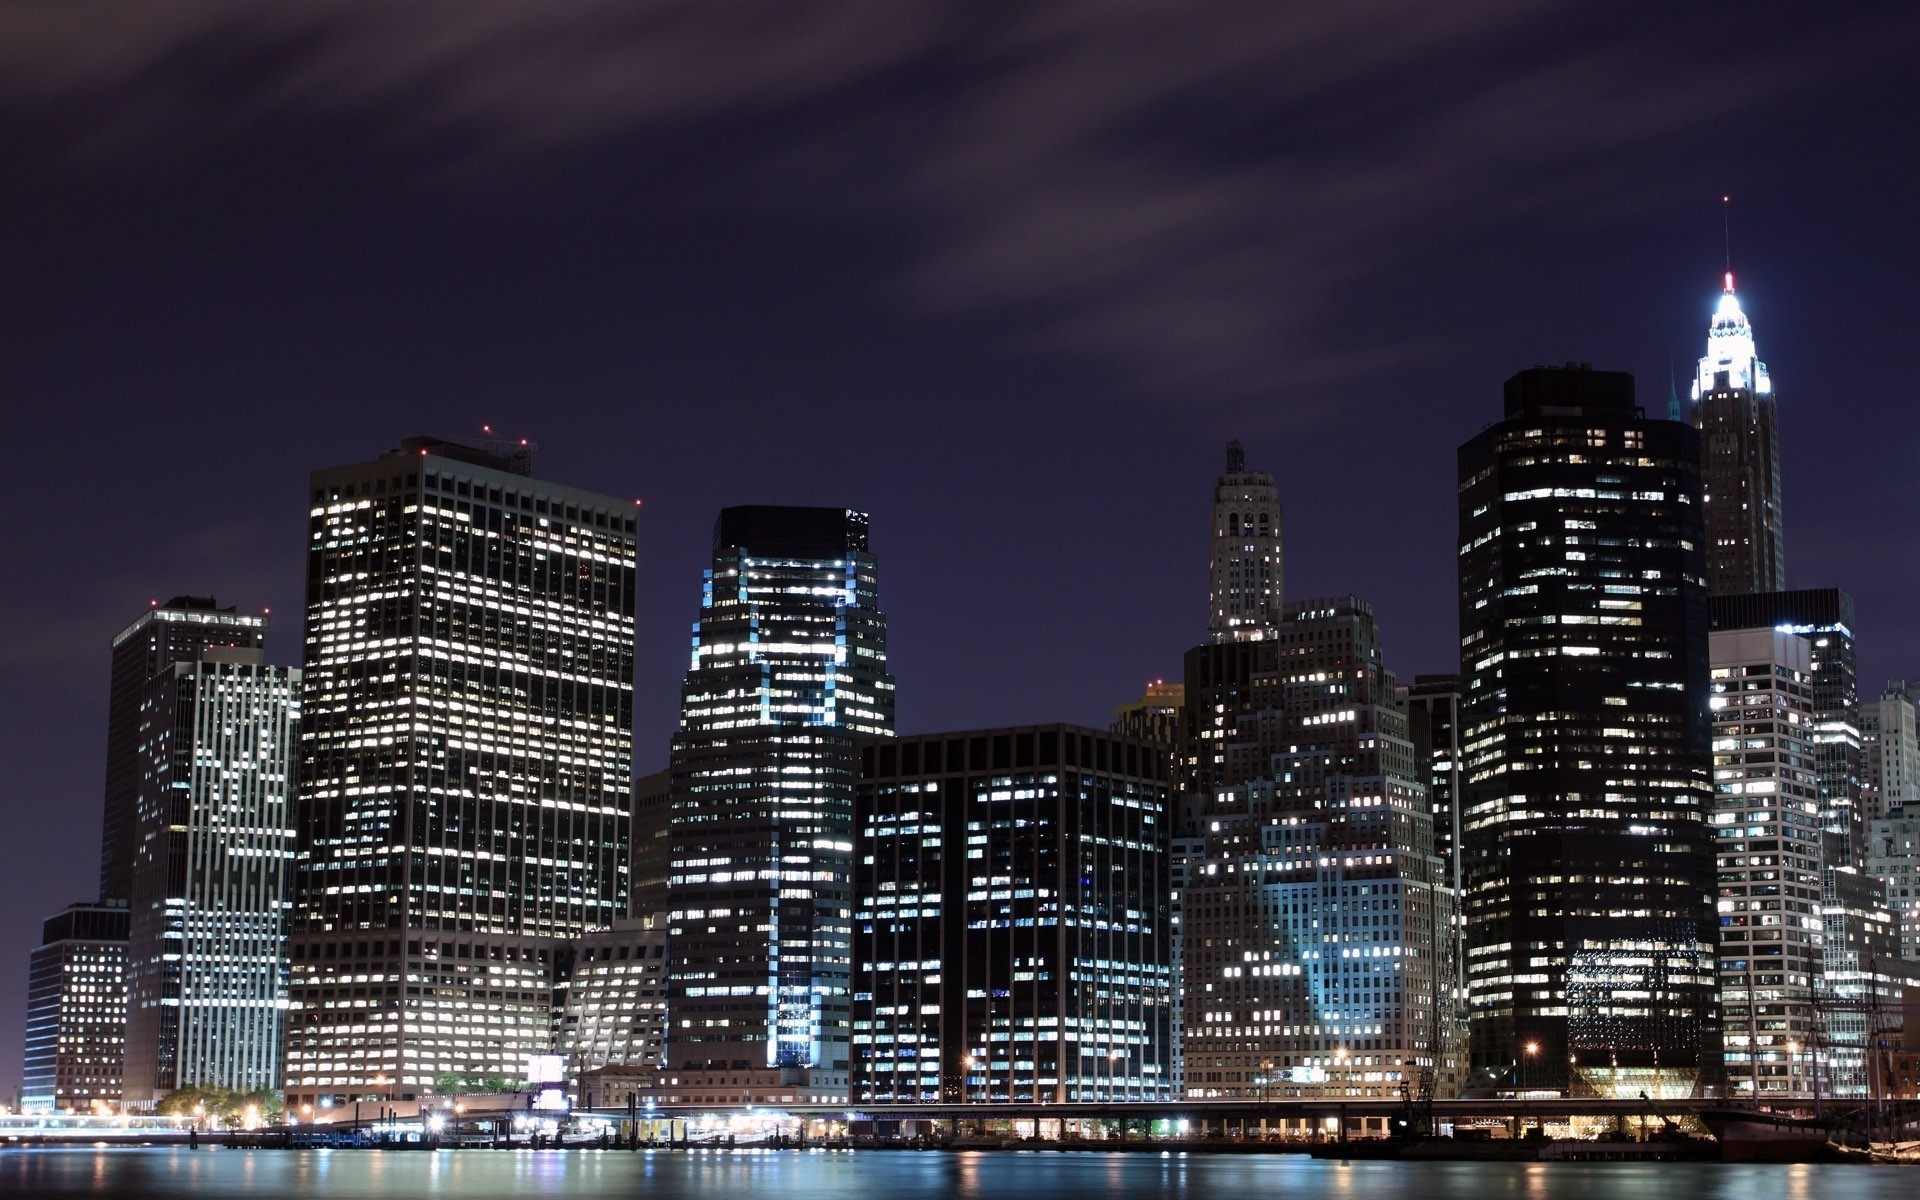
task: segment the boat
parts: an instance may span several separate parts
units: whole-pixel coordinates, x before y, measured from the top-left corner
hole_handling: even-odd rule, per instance
[[[1835,1142],[1843,1131],[1831,1119],[1748,1108],[1713,1108],[1700,1111],[1699,1118],[1720,1144],[1722,1161],[1733,1162],[1794,1163],[1836,1161],[1844,1156]]]

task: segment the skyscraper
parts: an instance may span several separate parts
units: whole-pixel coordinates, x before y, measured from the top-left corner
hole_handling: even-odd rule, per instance
[[[421,1097],[442,1074],[517,1074],[551,1042],[549,983],[558,940],[610,925],[627,906],[631,783],[636,520],[632,503],[532,478],[524,449],[413,437],[385,456],[312,476],[304,674],[286,1084],[288,1103]]]
[[[1451,898],[1439,882],[1427,793],[1370,606],[1353,596],[1289,604],[1269,639],[1275,663],[1256,674],[1242,695],[1250,706],[1239,721],[1265,749],[1265,773],[1203,787],[1187,801],[1181,889],[1184,1087],[1193,1097],[1348,1096],[1387,1099],[1432,1088],[1449,1004],[1440,960],[1449,938]]]
[[[1109,731],[1128,737],[1161,745],[1172,751],[1181,739],[1185,693],[1184,684],[1155,680],[1148,683],[1143,696],[1116,709]]]
[[[886,622],[877,602],[877,571],[866,514],[843,509],[749,506],[723,509],[715,528],[712,566],[706,572],[671,764],[667,1087],[704,1097],[715,1087],[734,1098],[773,1097],[835,1099],[847,1095],[856,739],[893,732],[894,682],[887,670]]]
[[[1817,1034],[1816,999],[1825,973],[1820,810],[1813,742],[1815,721],[1810,640],[1783,629],[1736,629],[1710,633],[1715,796],[1712,818],[1719,867],[1719,976],[1725,1033],[1725,1073],[1729,1092],[1751,1098],[1795,1096],[1812,1092],[1811,1062]]]
[[[1169,921],[1170,758],[1166,747],[1065,724],[927,735],[864,744],[857,804],[853,1101],[1162,1101],[1174,1099],[1171,929]]]
[[[1247,471],[1241,443],[1234,441],[1228,445],[1226,472],[1218,479],[1214,494],[1210,551],[1210,640],[1217,642],[1250,641],[1269,637],[1280,622],[1283,597],[1283,557],[1282,510],[1271,474]]]
[[[1809,641],[1815,720],[1814,745],[1824,840],[1823,861],[1828,868],[1859,864],[1865,819],[1862,733],[1860,726],[1852,596],[1838,587],[1710,597],[1708,607],[1712,630],[1785,629]]]
[[[194,662],[206,647],[261,648],[264,639],[265,617],[219,608],[214,597],[177,596],[143,614],[112,640],[100,893],[101,897],[125,900],[130,894],[135,842],[134,832],[141,779],[139,720],[148,684],[176,662]]]
[[[1766,365],[1758,360],[1752,329],[1735,294],[1730,270],[1708,332],[1707,354],[1700,359],[1692,388],[1693,422],[1701,437],[1709,590],[1715,596],[1779,591],[1785,588],[1777,404]]]
[[[1463,768],[1460,716],[1462,685],[1458,675],[1418,675],[1411,684],[1398,688],[1398,698],[1407,715],[1409,735],[1415,747],[1416,761],[1427,790],[1435,853],[1439,864],[1438,885],[1447,895],[1452,926],[1439,960],[1446,1003],[1439,1018],[1441,1025],[1436,1067],[1438,1092],[1453,1096],[1465,1082],[1469,1009],[1465,985],[1466,929],[1461,899],[1464,894],[1461,816]]]
[[[280,1088],[286,997],[285,922],[294,846],[291,807],[300,672],[268,665],[257,647],[208,647],[190,661],[175,661],[148,684],[139,717],[141,774],[130,901],[125,1092],[129,1109],[148,1110],[174,1090],[198,1086],[245,1092]]]
[[[43,923],[43,943],[30,954],[21,1104],[24,1112],[87,1111],[121,1104],[127,1021],[126,962],[128,915],[124,900],[72,905]]]
[[[1681,424],[1647,418],[1635,403],[1632,376],[1577,366],[1526,369],[1506,382],[1504,415],[1459,450],[1459,560],[1465,790],[1462,827],[1474,1070],[1482,1086],[1571,1086],[1570,1069],[1600,1091],[1683,1095],[1718,1074],[1721,1040],[1714,989],[1716,872],[1710,827],[1711,731],[1707,707],[1708,647],[1697,433]]]

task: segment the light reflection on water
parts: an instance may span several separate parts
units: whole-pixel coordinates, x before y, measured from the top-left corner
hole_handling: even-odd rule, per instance
[[[950,1153],[917,1151],[847,1153],[546,1151],[377,1152],[71,1148],[0,1150],[0,1197],[121,1196],[343,1200],[390,1196],[416,1200],[519,1200],[547,1196],[633,1197],[637,1200],[739,1200],[776,1194],[786,1200],[1072,1200],[1081,1196],[1246,1200],[1263,1194],[1341,1200],[1675,1200],[1909,1200],[1920,1186],[1920,1172],[1900,1168],[1634,1163],[1419,1163],[1318,1161],[1296,1156],[1191,1155],[1133,1152]]]

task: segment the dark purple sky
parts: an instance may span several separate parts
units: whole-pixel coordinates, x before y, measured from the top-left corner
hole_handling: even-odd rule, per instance
[[[17,1083],[26,955],[43,916],[95,889],[108,640],[153,598],[191,591],[276,614],[269,653],[297,662],[307,471],[378,454],[407,433],[475,434],[482,423],[541,443],[541,475],[644,500],[637,725],[641,769],[662,765],[713,516],[726,503],[847,504],[871,511],[905,731],[1058,718],[1100,723],[1203,633],[1208,492],[1230,436],[1278,479],[1287,510],[1289,595],[1355,592],[1373,601],[1402,676],[1454,666],[1454,447],[1497,415],[1501,380],[1530,363],[1578,360],[1637,373],[1650,407],[1701,351],[1722,264],[1720,194],[1733,194],[1733,265],[1781,398],[1790,585],[1848,587],[1858,599],[1863,682],[1920,673],[1915,607],[1915,370],[1920,14],[1910,5],[1557,6],[1514,0],[1482,4],[1184,5],[307,5],[7,6],[0,16],[0,361],[15,480],[0,585],[0,743],[7,833],[0,845],[0,1092]]]

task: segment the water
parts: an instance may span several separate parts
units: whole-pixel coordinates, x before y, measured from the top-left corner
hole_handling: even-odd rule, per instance
[[[742,1200],[765,1195],[791,1200],[1071,1200],[1091,1196],[1240,1200],[1269,1195],[1294,1200],[1676,1200],[1908,1200],[1920,1185],[1920,1170],[1846,1165],[1780,1166],[1683,1163],[1344,1163],[1287,1156],[1064,1152],[705,1152],[487,1151],[429,1152],[38,1148],[0,1150],[0,1197],[109,1196],[355,1200],[368,1196],[412,1200],[528,1200],[532,1197],[632,1197],[638,1200]]]

